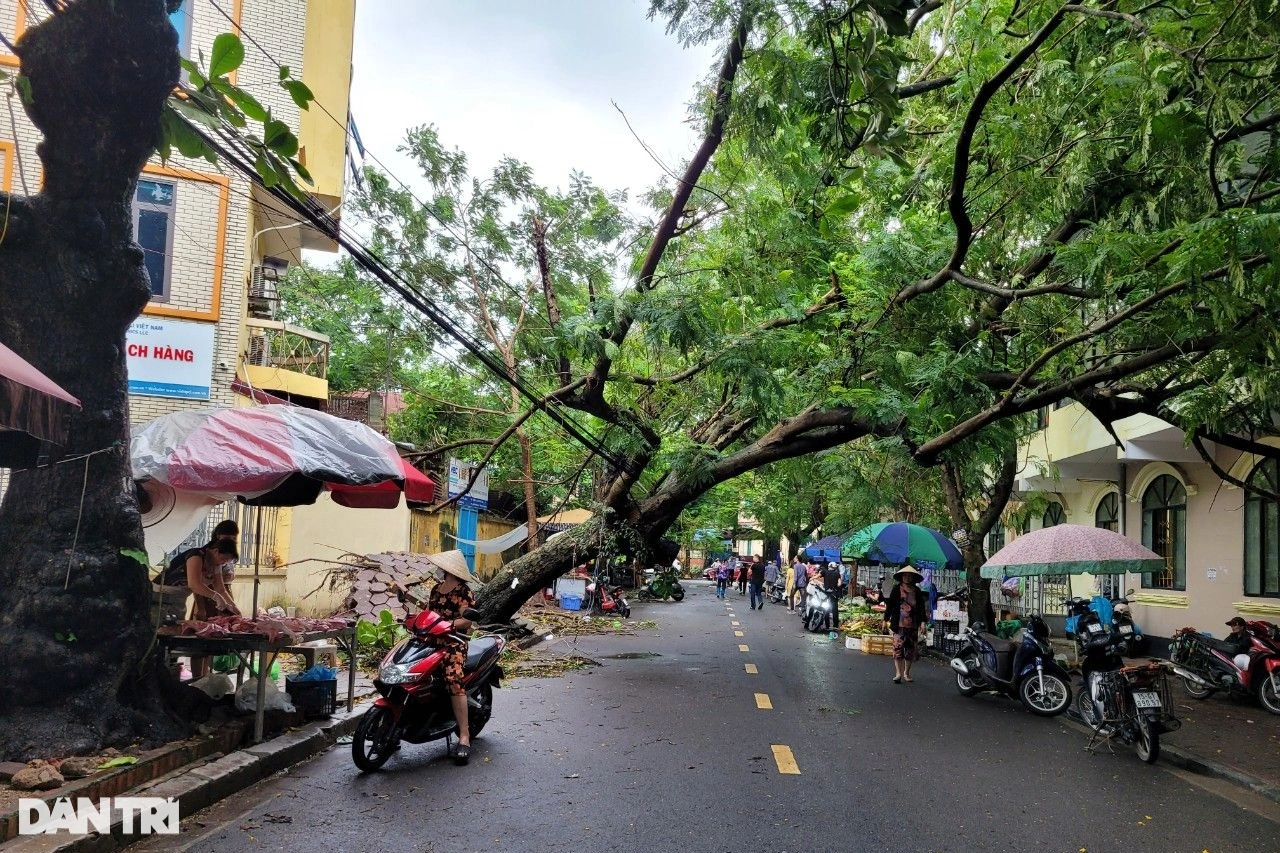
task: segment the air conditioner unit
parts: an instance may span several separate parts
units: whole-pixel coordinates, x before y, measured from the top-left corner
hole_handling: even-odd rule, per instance
[[[279,303],[277,287],[279,272],[275,266],[263,264],[252,266],[248,295],[248,313],[251,317],[274,320],[277,316]]]

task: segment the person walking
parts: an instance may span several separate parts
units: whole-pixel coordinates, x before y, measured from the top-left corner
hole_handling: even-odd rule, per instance
[[[792,565],[793,577],[791,590],[788,599],[789,610],[795,610],[795,598],[800,598],[800,604],[803,608],[808,580],[807,568],[797,555]]]
[[[716,571],[716,594],[719,599],[725,599],[731,573],[730,564],[727,562],[718,562],[718,567]]]
[[[738,590],[740,595],[746,594],[749,577],[754,558],[741,562],[737,577]]]
[[[925,628],[928,619],[926,595],[918,585],[922,575],[908,563],[892,575],[896,583],[890,591],[886,601],[885,624],[893,636],[894,683],[911,682],[911,666],[919,655],[919,637]]]
[[[750,609],[762,609],[764,604],[763,587],[766,570],[764,564],[756,560],[751,563],[749,580],[750,588],[750,598],[749,605]]]
[[[777,588],[779,584],[780,576],[779,567],[777,561],[772,560],[765,566],[764,577],[765,584],[771,597],[775,596]]]

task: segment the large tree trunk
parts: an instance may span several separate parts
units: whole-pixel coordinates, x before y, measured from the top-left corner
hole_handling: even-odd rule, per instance
[[[969,596],[970,621],[983,621],[989,628],[993,626],[994,612],[990,596],[990,581],[981,577],[980,570],[987,558],[984,549],[985,538],[998,521],[1011,496],[1016,472],[1016,452],[1012,449],[1006,455],[993,480],[982,484],[986,493],[986,503],[977,514],[976,520],[970,514],[970,497],[966,491],[966,484],[958,466],[951,461],[944,461],[942,465],[944,496],[950,518],[958,534],[956,538],[962,552]]]
[[[13,212],[0,251],[0,337],[83,401],[83,410],[73,418],[65,463],[15,474],[0,515],[0,756],[10,759],[91,750],[102,746],[169,737],[179,729],[161,708],[163,675],[152,653],[147,568],[122,552],[142,549],[142,529],[130,482],[125,333],[150,296],[140,250],[133,244],[130,205],[139,172],[156,145],[162,105],[178,79],[177,39],[166,15],[165,0],[79,0],[27,32],[17,49],[33,97],[27,110],[45,137],[39,149],[44,171],[42,194],[31,199],[12,199]]]

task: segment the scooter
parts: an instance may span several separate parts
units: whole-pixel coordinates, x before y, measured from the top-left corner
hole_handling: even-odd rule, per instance
[[[664,600],[668,598],[678,602],[684,599],[685,591],[676,573],[669,568],[664,569],[650,570],[654,572],[653,578],[646,585],[637,591],[638,598],[648,600]]]
[[[619,586],[611,588],[601,581],[593,581],[587,585],[586,590],[592,603],[592,608],[605,615],[616,615],[629,619],[631,611],[628,602],[623,593],[623,588]]]
[[[783,604],[786,602],[785,587],[785,583],[780,580],[767,586],[765,593],[767,600],[775,604]]]
[[[968,644],[949,664],[956,673],[957,688],[962,695],[971,696],[981,692],[994,692],[1018,698],[1027,710],[1041,716],[1055,716],[1064,712],[1070,706],[1072,695],[1069,675],[1055,660],[1048,638],[1051,631],[1039,615],[1031,615],[1019,638],[1005,641],[986,631],[982,622],[966,627],[964,634]]]
[[[838,616],[838,594],[833,594],[826,591],[820,582],[810,581],[806,588],[806,595],[802,617],[806,629],[815,633],[832,629],[837,624]]]
[[[1249,697],[1256,696],[1265,709],[1280,716],[1280,653],[1269,641],[1250,632],[1251,647],[1244,667],[1237,665],[1235,658],[1222,643],[1192,628],[1182,628],[1170,643],[1170,659],[1179,669],[1175,670],[1182,679],[1185,691],[1194,699],[1204,700],[1221,690],[1232,696]]]
[[[1137,657],[1145,653],[1148,646],[1148,639],[1143,633],[1139,625],[1133,620],[1127,595],[1132,594],[1134,590],[1129,590],[1124,597],[1119,597],[1111,600],[1112,618],[1112,624],[1124,640],[1123,649],[1125,657]]]
[[[442,675],[445,656],[440,644],[446,639],[468,643],[463,683],[468,703],[468,728],[472,739],[477,737],[491,718],[494,688],[499,687],[504,674],[497,662],[506,642],[500,637],[468,638],[454,631],[452,622],[429,610],[424,610],[402,622],[410,635],[390,650],[381,663],[374,686],[380,695],[359,722],[352,738],[352,760],[361,771],[376,771],[399,749],[402,741],[417,744],[449,737],[458,730]],[[472,618],[476,611],[469,609],[463,612],[463,618]]]

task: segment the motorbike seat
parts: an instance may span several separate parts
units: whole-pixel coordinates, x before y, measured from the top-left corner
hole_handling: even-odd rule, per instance
[[[497,638],[489,637],[476,638],[468,643],[467,656],[465,660],[463,670],[465,674],[476,670],[485,656],[494,650],[497,645]]]
[[[1001,655],[1011,653],[1016,651],[1020,644],[1018,640],[1004,640],[997,637],[994,634],[984,633],[980,635],[990,644],[997,655]]]

